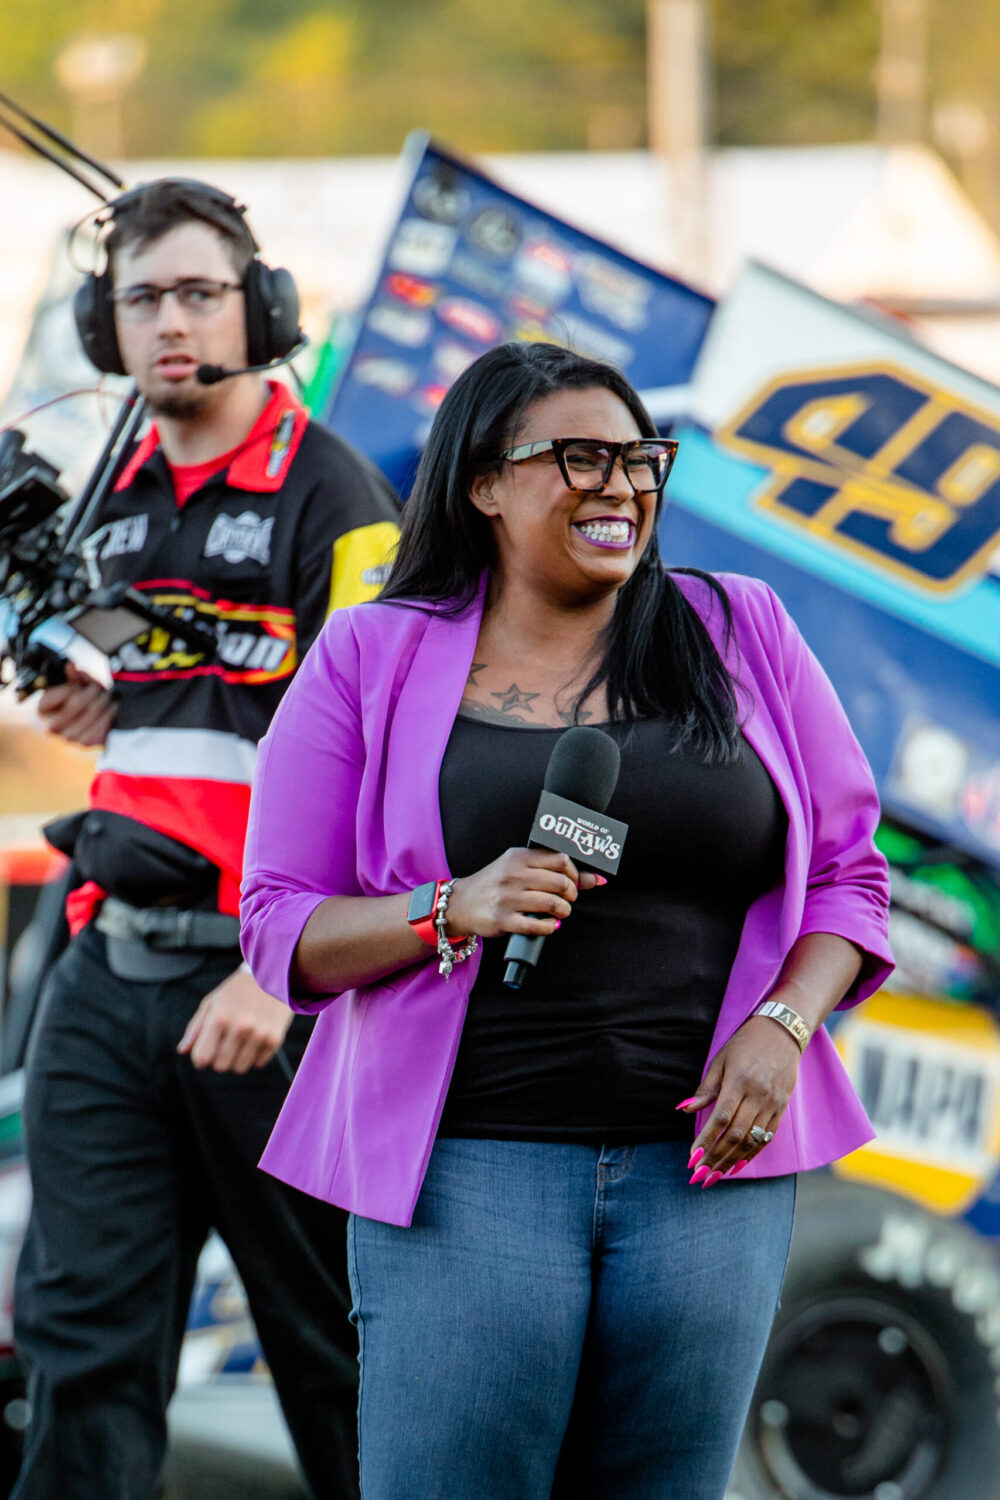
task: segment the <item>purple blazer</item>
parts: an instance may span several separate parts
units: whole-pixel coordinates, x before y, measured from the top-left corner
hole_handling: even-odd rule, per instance
[[[249,818],[242,905],[244,951],[258,984],[299,1011],[322,1012],[261,1162],[269,1172],[306,1192],[369,1217],[405,1226],[412,1218],[450,1080],[479,956],[457,967],[448,982],[439,977],[434,955],[371,985],[318,998],[292,995],[288,979],[294,950],[309,915],[330,894],[384,896],[448,875],[438,800],[439,771],[473,658],[483,607],[485,577],[475,601],[458,617],[423,607],[370,603],[336,611],[307,655],[261,744]],[[876,989],[892,967],[887,941],[888,885],[886,864],[872,844],[879,809],[870,771],[828,680],[771,589],[756,579],[722,574],[736,628],[727,650],[722,609],[705,582],[675,574],[680,588],[704,621],[736,680],[743,732],[772,777],[789,815],[784,881],[750,905],[709,1054],[714,1055],[771,989],[795,938],[810,931],[840,934],[866,952],[862,973],[843,1005],[855,1003]],[[778,1175],[827,1163],[872,1139],[871,1127],[825,1030],[819,1029],[803,1056],[798,1082],[779,1131],[742,1177]]]

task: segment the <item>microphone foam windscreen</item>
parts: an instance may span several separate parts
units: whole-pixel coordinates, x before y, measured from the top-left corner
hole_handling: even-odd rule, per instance
[[[602,730],[592,727],[576,726],[568,729],[558,739],[549,759],[544,782],[545,790],[598,812],[605,811],[617,784],[620,766],[620,753],[616,742]]]

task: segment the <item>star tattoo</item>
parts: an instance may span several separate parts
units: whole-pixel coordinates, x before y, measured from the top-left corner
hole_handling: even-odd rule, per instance
[[[481,662],[473,662],[470,668],[467,680],[468,685],[476,685],[476,674],[482,670],[486,664]]]
[[[523,693],[516,685],[512,684],[502,692],[492,692],[490,696],[501,700],[501,712],[508,713],[520,708],[530,713],[534,712],[531,706],[532,701],[541,695],[537,693]]]

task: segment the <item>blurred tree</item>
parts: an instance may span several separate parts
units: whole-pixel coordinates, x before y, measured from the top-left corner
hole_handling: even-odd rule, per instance
[[[715,132],[718,143],[732,145],[755,143],[796,144],[870,139],[875,125],[874,71],[878,54],[879,17],[877,0],[757,0],[750,6],[742,0],[713,0],[713,60],[715,75]]]
[[[938,0],[932,5],[929,52],[932,84],[931,135],[957,172],[970,194],[995,227],[1000,232],[1000,81],[1000,0]]]
[[[70,123],[69,107],[52,74],[53,58],[80,32],[134,31],[146,41],[148,62],[125,104],[127,147],[132,156],[395,153],[409,130],[420,125],[469,152],[632,146],[645,141],[645,0],[508,0],[490,5],[480,0],[280,0],[69,0],[5,0],[0,86],[65,129]],[[723,145],[871,140],[875,122],[875,77],[880,31],[880,0],[709,0],[712,28],[715,139]],[[1000,0],[930,0],[928,137],[936,140],[978,199],[1000,216],[1000,174],[1000,102],[996,86]]]

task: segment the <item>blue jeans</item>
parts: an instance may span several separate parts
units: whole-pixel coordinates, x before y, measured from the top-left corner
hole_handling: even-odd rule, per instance
[[[795,1178],[689,1187],[686,1142],[599,1149],[575,1145],[444,1139],[436,1144],[411,1228],[402,1228],[353,1215],[348,1230],[349,1270],[360,1344],[360,1461],[363,1500],[692,1500],[722,1500],[778,1299],[791,1235]]]

